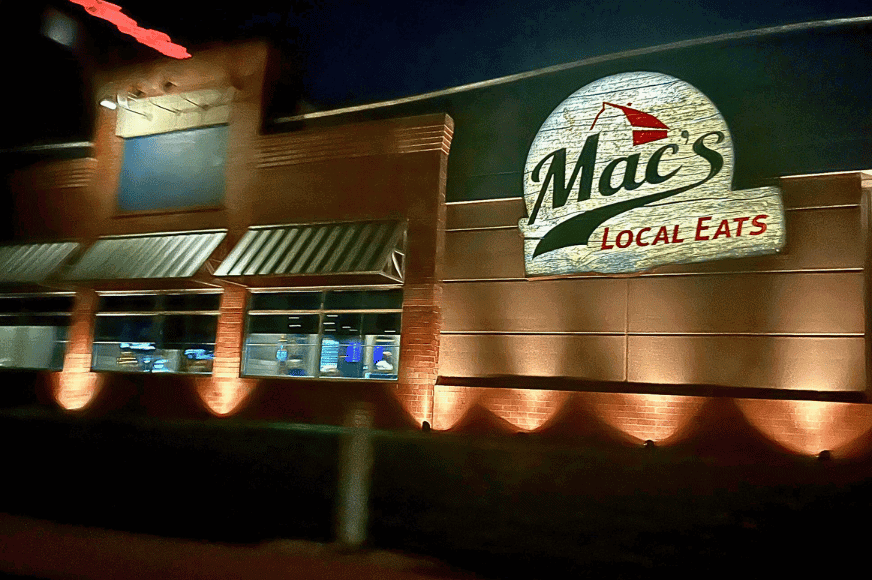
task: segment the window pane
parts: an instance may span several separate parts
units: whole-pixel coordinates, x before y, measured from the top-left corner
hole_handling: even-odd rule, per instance
[[[164,296],[163,310],[168,311],[219,311],[221,294],[203,294],[189,293],[187,294],[172,294]]]
[[[291,314],[287,315],[257,315],[249,317],[249,333],[298,334],[317,334],[319,326],[319,315],[315,314]]]
[[[327,293],[324,309],[329,310],[350,310],[373,309],[402,309],[402,290],[390,290],[388,291],[332,291]]]
[[[253,333],[247,336],[244,361],[244,371],[246,375],[273,376],[315,376],[315,367],[317,362],[318,342],[318,333],[301,334]]]
[[[50,313],[71,312],[73,308],[74,297],[70,296],[42,296],[38,297],[26,297],[23,301],[23,310],[34,313]]]
[[[323,319],[323,332],[325,335],[346,336],[361,336],[361,328],[362,316],[359,314],[345,313],[326,313]]]
[[[218,205],[223,200],[225,177],[225,161],[227,153],[228,125],[215,126],[136,137],[124,139],[123,161],[118,188],[118,208],[123,211],[161,210],[175,208]]]
[[[367,314],[363,315],[362,328],[362,333],[368,335],[394,334],[399,335],[401,332],[401,313],[380,313],[376,314]]]
[[[158,310],[158,295],[125,295],[123,296],[101,296],[99,302],[99,311],[104,312],[153,312]]]
[[[66,347],[66,328],[47,326],[5,325],[0,327],[0,367],[38,369],[62,370],[63,365],[63,359]]]
[[[260,293],[251,295],[251,301],[250,310],[317,310],[321,308],[322,292],[294,292],[290,293]]]
[[[74,300],[74,296],[10,296],[0,297],[0,313],[56,313],[71,312],[73,307]]]
[[[147,316],[97,316],[95,324],[95,342],[142,342],[155,343],[158,337],[157,328],[157,317]]]
[[[308,376],[332,378],[397,380],[402,312],[364,313],[359,310],[400,310],[402,306],[402,291],[337,291],[257,294],[252,297],[244,357],[244,371],[246,375],[274,376]],[[321,313],[277,314],[257,314],[257,310],[303,310],[310,308]],[[323,296],[323,311],[320,303]]]
[[[23,311],[23,300],[19,297],[2,297],[0,300],[0,313],[19,313]]]
[[[208,345],[214,345],[215,341],[217,325],[217,315],[168,315],[163,318],[162,347],[167,348],[177,348],[181,346]]]

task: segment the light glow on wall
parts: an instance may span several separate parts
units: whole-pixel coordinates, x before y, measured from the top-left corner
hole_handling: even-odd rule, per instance
[[[872,409],[867,405],[814,401],[792,401],[739,399],[735,402],[749,422],[760,432],[772,441],[797,454],[815,456],[824,450],[828,450],[835,456],[851,456],[851,444],[872,428]]]
[[[494,414],[522,431],[533,431],[539,428],[552,418],[569,397],[569,393],[564,391],[521,389],[498,389],[488,392],[482,399],[483,406]]]
[[[101,389],[103,382],[103,377],[96,373],[78,370],[71,370],[56,373],[52,373],[52,395],[56,402],[63,408],[67,410],[82,410],[90,404]]]
[[[255,381],[236,377],[205,377],[197,379],[197,390],[200,397],[209,411],[218,416],[229,416],[239,409],[242,404],[255,388]]]
[[[640,443],[650,440],[658,444],[677,442],[687,430],[691,422],[703,405],[706,398],[663,395],[602,393],[583,394],[583,399],[591,406],[594,413],[606,423]]]
[[[433,428],[437,430],[448,430],[455,426],[460,420],[472,407],[478,401],[479,393],[477,389],[453,386],[438,385],[434,386],[434,399]]]

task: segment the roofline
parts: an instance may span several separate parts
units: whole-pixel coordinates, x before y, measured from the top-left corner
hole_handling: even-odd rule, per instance
[[[767,27],[737,32],[732,32],[651,46],[646,48],[634,49],[596,56],[534,70],[438,90],[402,98],[278,118],[271,121],[273,125],[335,116],[412,103],[478,89],[505,84],[516,81],[563,71],[574,68],[674,50],[708,45],[731,40],[741,40],[800,31],[824,29],[852,25],[872,24],[872,16],[864,16],[811,21]]]

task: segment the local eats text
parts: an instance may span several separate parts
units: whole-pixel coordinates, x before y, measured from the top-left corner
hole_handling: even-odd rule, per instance
[[[653,227],[644,227],[637,230],[622,230],[616,234],[610,233],[610,228],[605,226],[601,247],[602,251],[616,248],[625,248],[635,245],[641,247],[651,246],[661,244],[672,244],[685,242],[687,238],[696,241],[705,241],[726,238],[740,237],[746,235],[754,236],[763,234],[767,228],[766,219],[770,216],[763,214],[759,215],[724,219],[718,221],[712,221],[714,216],[698,217],[693,233],[681,232],[680,225]],[[693,237],[685,238],[681,235],[689,235]]]

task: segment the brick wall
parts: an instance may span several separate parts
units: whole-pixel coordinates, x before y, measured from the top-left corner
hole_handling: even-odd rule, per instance
[[[572,436],[580,443],[602,440],[637,445],[649,440],[662,447],[679,446],[689,447],[698,453],[713,450],[753,456],[751,447],[814,456],[827,449],[836,458],[855,457],[872,452],[872,405],[837,402],[714,398],[664,395],[568,392],[541,390],[465,387],[437,385],[434,392],[434,425],[435,429],[468,432],[484,429],[484,424],[508,433],[532,431],[548,435]]]

